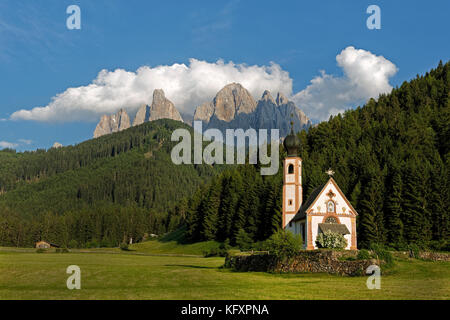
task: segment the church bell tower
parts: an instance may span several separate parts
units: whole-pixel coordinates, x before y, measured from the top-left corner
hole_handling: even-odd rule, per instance
[[[299,210],[302,204],[302,160],[298,155],[301,143],[299,138],[294,133],[292,128],[291,133],[286,137],[283,143],[285,149],[287,153],[287,157],[283,160],[283,184],[282,223],[283,229],[289,228],[289,223],[294,217]]]

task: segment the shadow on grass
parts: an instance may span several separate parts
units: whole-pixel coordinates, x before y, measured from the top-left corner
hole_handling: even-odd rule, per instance
[[[189,242],[185,239],[186,226],[183,226],[170,233],[163,236],[159,239],[157,239],[157,241],[162,242],[170,242],[175,241],[179,244],[188,244]]]
[[[216,267],[200,266],[192,265],[188,265],[172,264],[167,264],[163,266],[172,267],[182,267],[186,268],[203,269],[219,269]]]

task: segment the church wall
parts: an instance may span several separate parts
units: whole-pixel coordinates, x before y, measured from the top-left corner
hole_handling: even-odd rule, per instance
[[[349,231],[352,232],[352,227],[351,218],[349,217],[340,217],[340,220],[341,224],[345,224]],[[350,250],[351,244],[351,234],[347,234],[349,235],[345,235],[345,237],[347,241],[347,245],[346,249],[349,250]]]
[[[318,248],[316,244],[316,239],[319,232],[318,225],[320,223],[322,223],[323,219],[323,217],[321,216],[313,216],[312,219],[311,223],[312,227],[312,242],[315,250],[316,249]]]
[[[295,223],[292,223],[292,227],[289,226],[289,222],[295,217],[295,214],[285,214],[286,223],[286,225],[287,223],[286,228],[292,228],[290,229],[294,230],[294,226],[293,224]]]
[[[295,207],[296,191],[295,193],[296,186],[294,185],[285,185],[285,208],[286,212],[293,212],[295,211]],[[289,204],[289,200],[292,200],[292,204],[290,206]]]
[[[296,234],[295,229],[295,224],[297,223],[293,222],[291,225],[288,223],[285,229],[286,230],[294,234],[294,235]]]
[[[296,166],[298,166],[298,159],[294,158],[290,158],[292,159],[285,159],[284,172],[286,173],[285,176],[285,183],[295,183],[296,181],[296,174],[294,174],[298,172]],[[294,167],[294,173],[292,174],[288,174],[288,168],[291,163]]]
[[[315,203],[313,207],[314,213],[318,213],[319,211],[318,207],[320,207],[320,213],[326,213],[327,209],[327,203],[330,198],[328,195],[330,189],[336,195],[331,198],[336,204],[336,211],[337,215],[342,214],[349,214],[351,208],[347,204],[343,197],[340,194],[335,186],[330,181],[325,188],[323,192],[320,196]]]

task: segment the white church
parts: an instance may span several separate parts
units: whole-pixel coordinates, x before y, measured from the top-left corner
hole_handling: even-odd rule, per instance
[[[318,248],[316,244],[316,238],[319,233],[329,230],[343,235],[347,240],[347,250],[357,250],[356,223],[356,219],[357,213],[332,177],[332,171],[327,172],[331,178],[323,185],[319,186],[314,190],[306,201],[303,201],[302,176],[302,159],[298,156],[298,152],[300,145],[300,140],[291,130],[291,134],[286,137],[283,144],[287,152],[287,156],[283,162],[283,170],[284,174],[283,187],[282,220],[283,229],[302,236],[305,250],[313,250]]]

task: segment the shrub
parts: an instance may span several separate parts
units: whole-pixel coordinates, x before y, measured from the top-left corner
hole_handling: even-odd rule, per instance
[[[236,236],[236,245],[242,250],[248,250],[252,248],[253,242],[252,238],[246,233],[244,229],[240,228]]]
[[[36,251],[36,253],[45,253],[46,251],[46,250],[42,248],[38,248]]]
[[[436,240],[430,241],[430,242],[429,246],[431,250],[440,252],[445,251],[450,251],[450,243],[449,241],[445,239],[440,239],[442,240]]]
[[[280,230],[273,234],[270,238],[266,240],[262,248],[266,250],[271,254],[275,255],[277,258],[282,259],[291,258],[301,250],[302,246],[302,241],[300,235],[295,235],[288,231]]]
[[[359,251],[357,255],[357,259],[360,260],[366,260],[371,259],[371,256],[368,250],[364,249],[363,249]]]
[[[72,239],[73,240],[70,240],[68,244],[68,248],[78,248],[78,242],[76,240]]]
[[[86,243],[86,247],[89,248],[99,248],[99,242],[98,244],[97,240],[93,239],[92,240]]]
[[[229,243],[229,239],[227,239],[224,241],[226,242],[220,243],[219,247],[213,247],[209,248],[203,252],[204,257],[212,257],[217,256],[222,257],[226,257],[228,251],[232,248]]]
[[[110,241],[107,239],[102,239],[102,241],[101,241],[99,246],[101,247],[99,248],[105,248],[112,247]]]
[[[252,249],[256,251],[266,251],[266,242],[264,241],[258,241],[253,244]]]
[[[316,243],[319,248],[338,249],[344,249],[347,245],[347,241],[343,235],[328,230],[323,233],[319,234],[316,239]]]
[[[410,257],[413,258],[418,259],[419,257],[419,251],[420,253],[419,247],[415,244],[409,244],[408,249]]]
[[[385,262],[385,266],[388,267],[390,267],[394,265],[392,254],[381,245],[379,244],[374,243],[370,245],[370,249],[374,252],[379,260],[383,260]]]
[[[210,248],[204,251],[203,252],[204,257],[225,257],[227,252],[228,251],[220,248]]]

